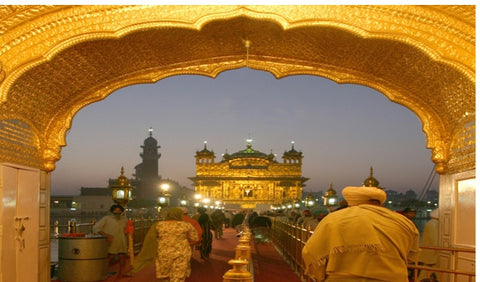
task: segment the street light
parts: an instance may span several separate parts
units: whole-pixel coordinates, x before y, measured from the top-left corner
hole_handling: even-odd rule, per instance
[[[181,207],[186,207],[188,204],[188,200],[185,194],[182,194],[182,198],[181,196],[179,203]]]
[[[196,193],[195,195],[194,193],[195,204],[194,202],[194,207],[196,208],[200,207],[202,198],[202,195],[198,193]]]
[[[112,198],[114,202],[121,205],[125,207],[130,200],[132,200],[132,193],[133,187],[130,183],[128,179],[124,175],[124,168],[122,165],[121,170],[121,175],[115,180],[114,184],[108,187],[112,189]]]
[[[163,208],[167,206],[168,206],[169,199],[163,194],[161,194],[158,199],[158,201],[161,207]]]
[[[332,188],[332,183],[330,183],[330,187],[329,190],[326,191],[323,196],[324,202],[324,204],[327,208],[327,210],[331,211],[332,208],[337,205],[338,200],[336,191]]]
[[[158,200],[159,206],[163,209],[169,206],[169,200],[170,194],[168,194],[168,190],[170,187],[168,183],[162,183],[160,186],[161,190],[160,193],[160,197],[159,195]]]
[[[295,209],[299,209],[301,206],[300,200],[299,202],[298,200],[294,202],[294,207]]]
[[[171,186],[167,183],[162,183],[160,186],[161,190],[165,193],[167,193],[170,187]]]
[[[311,191],[308,196],[305,199],[305,204],[306,208],[310,209],[311,208],[315,205],[315,199],[312,194]]]
[[[207,208],[209,208],[209,205],[211,200],[209,198],[205,198],[201,201],[204,203],[204,207]]]

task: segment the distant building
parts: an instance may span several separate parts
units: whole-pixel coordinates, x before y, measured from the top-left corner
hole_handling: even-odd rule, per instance
[[[137,188],[134,191],[134,197],[141,199],[154,199],[158,196],[161,177],[158,172],[158,161],[162,155],[158,151],[159,147],[156,139],[152,137],[153,129],[149,128],[149,137],[144,140],[144,144],[140,147],[144,150],[139,154],[142,159],[142,162],[135,166],[135,171],[134,178],[131,184]]]
[[[290,151],[285,151],[282,157],[283,163],[276,162],[274,154],[266,154],[253,149],[251,140],[247,140],[247,148],[232,154],[225,153],[220,162],[215,162],[215,155],[213,151],[208,150],[205,142],[203,150],[196,152],[196,177],[190,177],[195,187],[195,192],[200,194],[205,198],[209,198],[212,202],[217,200],[223,202],[226,208],[249,208],[263,210],[269,208],[273,204],[300,201],[302,196],[302,188],[308,179],[302,176],[302,152],[295,151],[293,143]]]
[[[109,213],[109,209],[113,202],[110,189],[106,188],[97,188],[81,187],[80,191],[80,195],[73,195],[69,196],[65,195],[59,196],[51,196],[50,209],[50,216],[52,226],[57,221],[62,225],[66,224],[69,220],[74,219],[80,223],[91,222],[94,218],[96,220]]]
[[[157,140],[152,136],[153,130],[151,127],[149,130],[149,136],[144,141],[140,155],[142,162],[135,166],[135,171],[134,178],[130,180],[131,184],[135,187],[133,190],[133,197],[134,199],[129,206],[136,207],[149,207],[157,204],[161,192],[159,187],[163,184],[168,184],[169,188],[168,190],[170,206],[175,206],[178,204],[180,197],[186,197],[190,201],[193,197],[194,190],[183,187],[176,181],[169,179],[162,179],[158,172],[158,162],[161,156],[158,150],[160,147]],[[110,185],[113,183],[114,179],[110,179]]]
[[[74,196],[73,199],[76,209],[89,213],[93,212],[97,212],[104,213],[105,211],[109,211],[110,206],[114,203],[112,199],[112,193],[111,189],[107,188],[99,188],[81,187],[81,191],[79,196]]]
[[[158,161],[161,155],[158,151],[159,147],[156,139],[151,136],[153,131],[150,127],[149,135],[144,141],[140,155],[142,162],[135,166],[135,172],[132,179],[128,179],[133,187],[133,199],[128,205],[128,207],[136,208],[145,207],[152,207],[158,204],[158,199],[160,192],[160,185],[164,183],[168,184],[170,188],[168,192],[170,196],[170,206],[176,206],[181,198],[187,198],[190,202],[193,198],[194,190],[182,186],[176,181],[168,179],[163,180],[158,173]],[[71,217],[103,215],[108,214],[110,206],[114,203],[112,197],[112,189],[109,188],[117,181],[117,178],[110,178],[108,187],[81,187],[80,191],[80,195],[64,196],[51,196],[51,211],[52,219],[66,219]]]

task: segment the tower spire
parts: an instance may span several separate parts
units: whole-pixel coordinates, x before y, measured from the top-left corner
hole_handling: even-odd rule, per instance
[[[149,137],[152,137],[153,129],[151,126],[148,131],[149,131]]]
[[[247,144],[247,148],[251,148],[252,146],[252,142],[253,140],[249,137],[250,138],[246,139]]]
[[[365,187],[375,187],[380,188],[379,185],[379,181],[375,178],[373,176],[373,168],[371,165],[370,170],[370,176],[366,179],[364,180],[363,185]]]

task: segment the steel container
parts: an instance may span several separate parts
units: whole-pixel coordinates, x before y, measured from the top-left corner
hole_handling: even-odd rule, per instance
[[[64,281],[86,282],[106,280],[108,275],[108,243],[105,237],[59,237],[58,246],[58,257],[59,261],[58,276],[59,280]]]

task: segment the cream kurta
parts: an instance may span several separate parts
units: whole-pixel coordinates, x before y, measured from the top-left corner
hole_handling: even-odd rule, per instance
[[[326,216],[319,224],[301,252],[305,263],[307,274],[315,278],[319,281],[375,281],[404,282],[408,281],[407,262],[414,259],[418,249],[419,234],[417,229],[413,223],[405,217],[386,208],[372,205],[359,205],[336,211]]]
[[[127,223],[127,219],[125,216],[121,216],[118,220],[114,215],[110,215],[104,217],[94,225],[93,230],[94,233],[99,233],[97,232],[102,231],[113,236],[113,241],[109,243],[108,253],[113,254],[123,253],[127,253],[128,248],[127,239],[125,232],[125,227]]]
[[[193,241],[199,241],[198,234],[194,227],[189,223],[181,221],[167,220],[158,222],[156,226],[158,247],[155,262],[157,278],[165,278],[170,277],[170,282],[183,281],[190,275],[190,259],[192,254],[192,250],[189,244],[188,240]]]

